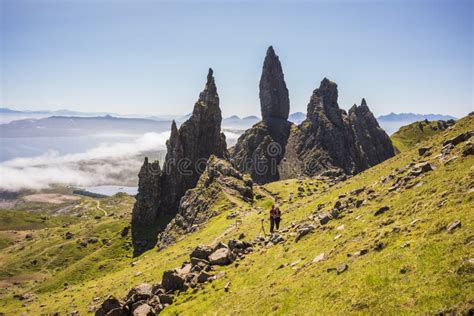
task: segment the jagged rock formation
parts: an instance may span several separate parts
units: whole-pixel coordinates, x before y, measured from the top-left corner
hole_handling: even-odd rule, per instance
[[[302,175],[307,175],[311,176],[323,173],[335,175],[346,174],[356,174],[393,156],[395,153],[389,137],[380,127],[367,105],[364,98],[359,106],[354,105],[347,113],[339,108],[337,100],[338,96],[337,84],[325,78],[321,83],[319,88],[314,91],[307,108],[307,119],[300,124],[297,129],[293,130],[288,141],[284,162],[280,167],[280,173],[287,178]]]
[[[360,106],[354,105],[349,110],[348,114],[350,123],[355,136],[355,146],[357,150],[356,169],[355,173],[359,172],[377,164],[395,155],[395,152],[389,137],[379,125],[376,119],[368,107],[365,99],[362,99]]]
[[[221,122],[222,118],[217,91],[212,69],[209,69],[206,85],[194,107],[191,117],[178,128],[175,122],[172,123],[170,138],[167,142],[167,154],[161,171],[158,161],[150,164],[146,158],[139,174],[139,189],[132,215],[132,237],[136,255],[156,245],[157,235],[176,214],[180,200],[188,190],[196,185],[202,172],[204,171],[208,158],[212,155],[223,158],[227,156],[225,137],[221,130]]]
[[[355,174],[385,160],[395,154],[394,149],[388,136],[379,126],[363,98],[360,106],[354,106],[347,112],[339,108],[337,85],[326,78],[322,81],[320,87],[314,91],[307,108],[307,119],[297,126],[287,121],[289,109],[288,92],[279,60],[271,46],[265,58],[260,85],[260,101],[263,120],[244,133],[230,151],[231,161],[240,171],[250,173],[254,181],[261,184],[286,178],[291,178],[304,175],[312,176],[318,174],[337,176],[345,174]]]
[[[251,202],[253,198],[252,181],[248,175],[243,175],[238,171],[226,160],[211,156],[208,161],[206,169],[193,189],[188,190],[180,202],[179,209],[175,217],[168,225],[164,231],[159,235],[159,248],[163,248],[176,241],[177,238],[184,237],[185,235],[198,229],[201,224],[205,223],[212,217],[218,214],[219,210],[213,209],[214,202],[224,193],[243,198],[246,202]]]
[[[244,133],[238,140],[236,145],[230,151],[230,155],[233,165],[241,171],[251,174],[253,180],[258,183],[266,183],[278,180],[279,176],[278,166],[283,157],[287,141],[289,136],[292,123],[287,120],[289,113],[289,103],[288,90],[285,82],[281,64],[278,57],[275,53],[271,45],[267,51],[263,66],[260,84],[260,97],[261,111],[263,120],[255,125]]]
[[[221,130],[221,125],[222,117],[219,105],[219,99],[213,75],[212,69],[209,69],[206,86],[195,105],[191,117],[177,129],[176,125],[173,121],[170,138],[167,142],[167,153],[164,165],[163,181],[164,197],[162,203],[163,210],[167,213],[175,213],[179,204],[179,201],[185,193],[187,189],[194,187],[198,181],[200,174],[204,171],[207,160],[212,155],[222,158],[227,156],[225,137]]]

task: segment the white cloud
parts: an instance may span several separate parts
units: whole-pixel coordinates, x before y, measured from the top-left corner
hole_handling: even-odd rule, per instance
[[[169,136],[169,132],[162,133],[149,133],[145,134],[134,141],[119,143],[105,143],[81,153],[61,155],[53,151],[36,157],[26,158],[17,158],[0,163],[0,190],[15,191],[23,189],[30,189],[37,190],[50,187],[54,183],[81,186],[90,186],[107,184],[116,185],[133,184],[137,179],[137,174],[145,154],[151,152],[156,155],[159,151],[165,150],[166,141]]]
[[[24,189],[38,190],[48,188],[53,184],[60,184],[77,186],[124,185],[136,185],[138,172],[145,155],[151,153],[156,157],[158,153],[166,151],[166,141],[169,137],[170,132],[161,133],[147,133],[132,141],[116,143],[104,143],[82,153],[60,155],[57,151],[51,151],[36,157],[24,158],[17,158],[0,163],[0,190],[11,191],[18,191]],[[228,145],[233,145],[240,135],[235,132],[225,131]]]

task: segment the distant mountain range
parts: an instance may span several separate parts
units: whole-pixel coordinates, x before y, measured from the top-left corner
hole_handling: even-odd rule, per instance
[[[143,134],[149,132],[161,132],[168,131],[171,125],[171,121],[159,121],[151,119],[137,118],[122,118],[105,115],[106,116],[86,117],[64,116],[53,116],[45,118],[16,120],[5,124],[0,124],[0,133],[1,137],[64,137],[88,135],[109,134]]]
[[[405,113],[393,113],[377,117],[377,120],[380,126],[390,135],[397,131],[401,127],[417,121],[427,120],[431,121],[438,120],[444,120],[457,119],[456,117],[448,115],[436,114],[427,114]]]
[[[47,111],[20,111],[7,108],[0,108],[0,124],[0,132],[2,137],[31,136],[51,136],[59,132],[63,135],[68,135],[86,132],[88,133],[113,131],[138,133],[155,128],[155,132],[168,130],[172,119],[179,124],[189,118],[191,114],[183,115],[160,115],[156,116],[136,115],[123,115],[105,112],[83,112],[67,110]],[[438,114],[392,113],[380,116],[376,119],[388,134],[394,133],[402,126],[421,120],[442,120],[457,119],[453,116]],[[241,117],[235,115],[222,119],[223,128],[235,130],[244,130],[251,127],[261,119],[257,116]],[[302,112],[290,113],[288,120],[296,124],[300,123],[306,118],[306,114]],[[99,123],[100,127],[95,125]]]
[[[436,120],[442,120],[457,119],[456,117],[448,115],[436,114],[427,114],[405,113],[393,113],[392,111],[392,113],[385,115],[380,116],[376,119],[380,122],[380,121],[384,121],[388,122],[391,121],[413,121],[411,122],[419,121],[427,119],[431,121]]]

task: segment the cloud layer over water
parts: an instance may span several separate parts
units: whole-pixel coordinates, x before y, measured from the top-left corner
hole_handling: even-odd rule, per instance
[[[48,188],[55,184],[78,186],[93,186],[106,185],[135,186],[138,180],[137,175],[140,167],[143,162],[143,157],[147,155],[153,158],[163,158],[166,150],[166,141],[169,137],[169,132],[161,133],[147,133],[133,140],[129,140],[125,142],[103,143],[82,153],[66,154],[62,155],[55,151],[49,151],[39,156],[27,158],[17,158],[0,163],[0,190],[9,191],[17,191],[25,189],[36,190]],[[227,141],[230,145],[234,144],[239,134],[227,131]]]

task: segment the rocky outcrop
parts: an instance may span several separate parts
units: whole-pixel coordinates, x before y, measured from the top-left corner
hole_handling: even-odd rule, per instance
[[[206,86],[195,105],[191,117],[177,129],[176,124],[173,122],[170,138],[167,143],[167,154],[165,159],[162,183],[164,191],[162,203],[162,208],[165,212],[174,213],[176,212],[180,200],[187,190],[195,186],[201,174],[205,169],[208,158],[212,155],[222,158],[227,156],[225,137],[221,130],[221,125],[222,117],[219,105],[219,99],[213,75],[212,69],[209,69]]]
[[[359,106],[354,105],[349,111],[348,115],[351,126],[354,133],[355,147],[357,149],[356,168],[356,172],[359,172],[377,164],[393,156],[395,152],[393,146],[389,137],[383,129],[379,125],[376,119],[368,107],[365,99],[362,99],[361,105]]]
[[[347,112],[339,108],[337,84],[325,78],[313,93],[307,107],[307,119],[297,126],[285,120],[287,116],[278,114],[285,102],[280,102],[286,90],[280,64],[272,48],[269,48],[264,64],[262,76],[260,97],[263,120],[244,133],[230,151],[231,161],[239,170],[250,174],[255,182],[262,184],[282,179],[321,174],[333,177],[356,174],[393,156],[395,153],[389,137],[379,125],[363,99],[360,106],[355,105]]]
[[[228,266],[236,260],[243,260],[247,254],[253,252],[253,247],[256,243],[239,240],[229,240],[227,244],[221,242],[216,245],[210,246],[199,245],[190,255],[190,261],[184,261],[180,268],[163,271],[161,282],[154,284],[143,283],[131,289],[123,300],[110,296],[102,302],[95,312],[95,316],[116,315],[157,315],[165,308],[174,303],[176,297],[180,292],[184,292],[189,289],[203,288],[207,284],[222,278],[226,278],[226,271],[214,272],[218,266]],[[229,291],[230,281],[223,287],[226,292]],[[194,256],[197,253],[204,255],[202,259]],[[202,249],[206,249],[206,253],[202,253]]]
[[[279,180],[280,178],[278,167],[284,155],[284,151],[290,132],[292,124],[287,120],[289,112],[289,103],[288,90],[285,83],[281,64],[278,57],[270,45],[267,51],[262,70],[260,85],[260,99],[261,111],[263,120],[255,125],[244,133],[238,140],[236,145],[230,151],[231,163],[242,172],[249,173],[254,181],[261,184]]]
[[[289,97],[280,61],[277,55],[276,55],[272,46],[270,46],[267,51],[263,66],[262,73],[259,86],[260,90],[259,94],[261,106],[261,112],[263,120],[270,118],[277,118],[287,120],[289,115]]]
[[[338,92],[336,84],[325,78],[321,83],[319,88],[314,91],[307,108],[307,119],[300,124],[297,129],[292,130],[285,153],[283,163],[280,167],[280,174],[287,178],[303,175],[311,176],[322,173],[338,175],[343,174],[356,174],[387,159],[395,154],[394,149],[388,136],[380,127],[367,105],[364,98],[360,106],[354,105],[347,113],[338,107]]]
[[[257,183],[262,184],[279,180],[280,176],[278,167],[284,155],[284,152],[291,129],[292,123],[282,119],[272,118],[259,122],[240,136],[235,146],[230,149],[231,162],[236,168],[242,172],[250,174],[253,180]]]
[[[241,197],[248,202],[252,202],[253,196],[252,181],[249,176],[243,175],[238,171],[226,160],[211,156],[208,161],[206,169],[200,178],[195,188],[188,190],[181,200],[178,212],[175,217],[168,225],[164,231],[159,236],[158,247],[163,248],[175,242],[178,238],[182,238],[187,234],[195,231],[212,217],[219,214],[219,210],[213,208],[215,202],[223,193]]]
[[[200,176],[205,169],[208,158],[212,155],[222,158],[227,156],[225,137],[221,130],[221,122],[222,118],[217,91],[212,69],[209,69],[206,85],[194,107],[191,117],[177,129],[176,122],[172,122],[170,138],[167,142],[167,152],[162,170],[157,162],[149,163],[146,158],[139,174],[139,188],[132,216],[132,238],[136,255],[154,246],[156,242],[158,232],[163,229],[178,211],[179,203],[187,190],[196,186]]]

